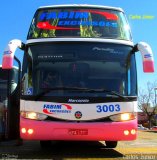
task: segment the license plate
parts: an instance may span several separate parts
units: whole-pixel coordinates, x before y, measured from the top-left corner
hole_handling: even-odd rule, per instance
[[[69,129],[68,132],[70,135],[88,135],[88,129]]]

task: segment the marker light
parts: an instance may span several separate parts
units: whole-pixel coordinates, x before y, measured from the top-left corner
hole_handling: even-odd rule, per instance
[[[21,131],[22,133],[26,133],[26,128],[22,128]]]
[[[45,120],[48,116],[44,114],[35,112],[23,111],[20,113],[21,117],[29,119],[38,120]]]
[[[132,129],[131,132],[132,135],[136,134],[136,130],[134,129]]]
[[[129,135],[129,131],[128,130],[124,130],[124,135]]]
[[[109,118],[113,121],[125,121],[132,120],[136,118],[136,113],[120,113],[122,114],[111,115]]]
[[[27,133],[28,131],[28,134],[33,134],[34,130],[33,132],[33,129],[28,129]]]

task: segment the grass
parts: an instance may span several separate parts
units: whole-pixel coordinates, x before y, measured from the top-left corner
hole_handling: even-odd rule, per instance
[[[147,130],[149,131],[138,131],[138,136],[136,140],[134,141],[120,141],[117,148],[115,149],[118,151],[124,154],[157,154],[157,131],[151,131]]]

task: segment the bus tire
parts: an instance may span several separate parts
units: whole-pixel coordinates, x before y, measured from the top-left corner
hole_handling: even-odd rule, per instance
[[[116,148],[116,147],[118,143],[117,141],[105,141],[107,149],[108,148]]]
[[[49,140],[41,140],[40,143],[41,148],[46,148],[51,147],[51,141]]]

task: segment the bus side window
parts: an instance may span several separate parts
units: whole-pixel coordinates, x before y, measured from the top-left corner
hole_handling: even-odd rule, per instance
[[[23,70],[22,77],[22,87],[21,85],[22,89],[22,94],[26,95],[31,94],[32,94],[32,92],[30,93],[29,93],[31,89],[33,92],[32,86],[32,61],[30,57],[28,56],[24,56],[24,59],[25,63],[23,63],[27,66],[29,67],[27,68],[28,67],[23,67],[28,69],[26,70]]]

